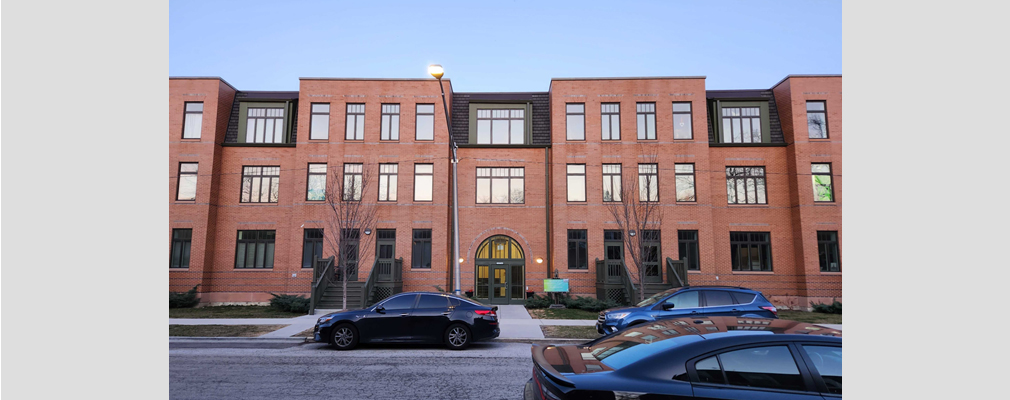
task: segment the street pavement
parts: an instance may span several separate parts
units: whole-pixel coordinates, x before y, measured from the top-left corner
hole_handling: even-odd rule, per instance
[[[363,345],[353,351],[336,351],[323,344],[308,343],[304,344],[266,340],[278,343],[277,348],[235,348],[236,341],[208,342],[205,348],[182,348],[170,345],[169,356],[170,399],[321,399],[521,399],[524,385],[531,375],[532,363],[529,343],[477,343],[463,351],[448,350],[439,345],[425,346],[390,345],[376,346]]]

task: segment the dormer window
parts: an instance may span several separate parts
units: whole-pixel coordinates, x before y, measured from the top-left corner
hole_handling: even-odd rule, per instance
[[[237,142],[247,144],[285,144],[290,143],[292,106],[291,102],[260,102],[250,101],[241,103],[239,107],[239,118]]]
[[[529,116],[528,104],[479,104],[471,103],[471,123],[469,144],[512,145],[523,145],[529,142],[529,124],[527,120]]]
[[[768,101],[721,101],[717,100],[711,103],[712,109],[713,124],[715,129],[715,139],[721,144],[738,144],[745,145],[771,143],[770,117]]]

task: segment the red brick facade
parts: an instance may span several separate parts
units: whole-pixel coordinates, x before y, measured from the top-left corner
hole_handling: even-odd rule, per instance
[[[556,270],[560,278],[569,278],[573,295],[596,296],[595,258],[603,259],[603,230],[617,228],[602,198],[602,164],[621,164],[624,180],[636,179],[638,166],[654,153],[657,157],[660,199],[664,212],[661,227],[661,259],[678,259],[678,230],[697,230],[700,270],[689,272],[691,284],[741,285],[763,291],[778,305],[794,307],[841,298],[841,272],[820,272],[817,231],[835,231],[841,243],[842,166],[841,161],[841,76],[789,76],[771,89],[783,143],[760,145],[724,145],[710,142],[710,103],[720,95],[706,90],[704,77],[554,79],[549,87],[551,143],[542,145],[462,146],[458,149],[461,285],[463,291],[476,288],[476,249],[489,237],[503,234],[517,241],[523,250],[525,287],[540,294],[544,280]],[[331,168],[357,162],[377,171],[379,162],[398,164],[397,202],[379,202],[378,222],[373,229],[396,229],[396,257],[403,257],[403,291],[451,288],[451,153],[438,82],[432,79],[406,80],[303,79],[292,101],[297,107],[296,141],[279,146],[227,143],[226,136],[242,93],[218,78],[170,78],[169,238],[173,229],[192,229],[189,268],[170,268],[170,291],[185,291],[199,283],[202,303],[267,301],[272,293],[309,294],[312,270],[302,268],[303,229],[322,228],[325,204],[306,200],[308,163],[325,163]],[[524,198],[521,204],[477,204],[476,196],[477,171],[481,167],[523,167]],[[770,232],[772,272],[734,272],[730,255],[730,232]],[[764,166],[768,204],[743,205],[727,204],[726,166]],[[235,269],[238,230],[275,230],[273,269]],[[276,203],[240,203],[243,166],[280,166],[280,191]],[[814,204],[810,163],[831,163],[834,202]],[[432,229],[431,269],[411,269],[412,229]],[[587,230],[589,270],[568,269],[568,229]],[[829,139],[808,139],[806,100],[826,101]],[[180,162],[199,162],[196,201],[176,201]],[[694,164],[696,202],[676,202],[674,164]],[[431,202],[413,201],[414,163],[434,164]],[[601,103],[620,103],[620,141],[601,141]],[[586,202],[567,201],[566,164],[586,165]],[[567,141],[565,103],[585,104],[585,140]],[[379,141],[381,104],[399,104],[399,141]],[[415,141],[415,104],[434,104],[434,141]],[[693,138],[673,139],[672,102],[690,102]],[[363,141],[344,140],[347,103],[365,104]],[[185,102],[203,101],[201,138],[182,139]],[[655,140],[637,139],[636,103],[655,103]],[[328,140],[310,140],[311,104],[330,103]],[[360,277],[370,272],[375,249],[362,249]],[[373,183],[364,189],[363,202],[379,198],[373,172]],[[452,106],[452,85],[445,80],[446,100]]]

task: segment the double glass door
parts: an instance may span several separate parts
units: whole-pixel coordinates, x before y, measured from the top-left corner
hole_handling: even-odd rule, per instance
[[[477,268],[478,281],[476,294],[478,298],[487,298],[490,304],[507,304],[511,302],[522,302],[524,298],[524,290],[523,263],[512,261],[497,261],[488,263],[478,263]]]

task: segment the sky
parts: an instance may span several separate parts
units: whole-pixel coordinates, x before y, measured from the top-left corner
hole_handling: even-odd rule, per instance
[[[428,78],[427,65],[442,64],[455,92],[502,92],[547,91],[552,77],[707,76],[707,89],[767,89],[789,74],[840,74],[842,70],[842,1],[537,1],[515,0],[476,2],[320,1],[173,1],[169,3],[169,76],[219,76],[240,90],[298,90],[299,77]]]

